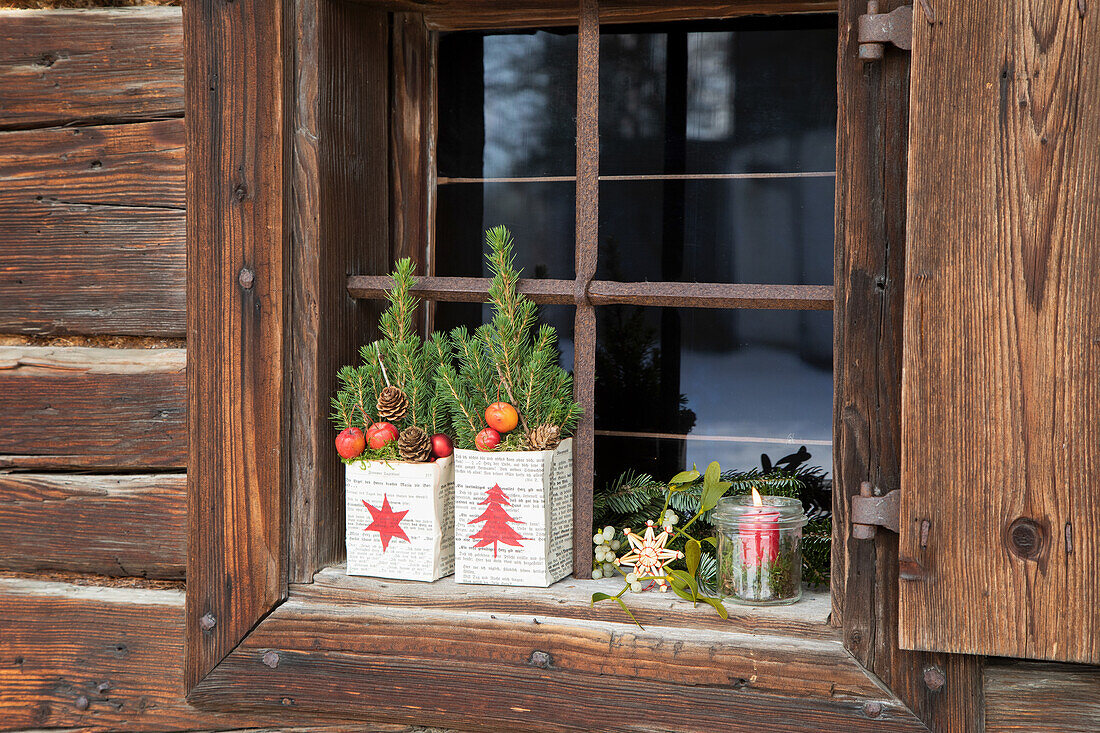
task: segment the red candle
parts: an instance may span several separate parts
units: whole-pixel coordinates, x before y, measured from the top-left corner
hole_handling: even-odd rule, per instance
[[[770,564],[775,561],[779,550],[779,512],[763,508],[763,501],[754,487],[752,491],[754,506],[762,509],[747,512],[741,519],[739,525],[739,534],[743,549],[743,562],[746,567],[759,567],[765,562]]]

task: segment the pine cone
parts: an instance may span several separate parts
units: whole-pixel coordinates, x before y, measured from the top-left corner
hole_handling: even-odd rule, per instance
[[[431,452],[431,441],[429,435],[419,427],[412,426],[405,429],[400,435],[398,442],[398,450],[401,460],[412,462],[427,462]]]
[[[404,419],[408,409],[408,400],[406,396],[397,386],[387,386],[381,391],[376,405],[379,415],[379,421],[394,423]]]
[[[534,450],[553,450],[559,445],[561,441],[559,428],[554,425],[545,424],[537,427],[528,434],[528,440]]]

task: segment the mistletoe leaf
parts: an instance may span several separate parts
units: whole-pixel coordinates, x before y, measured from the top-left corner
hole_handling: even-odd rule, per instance
[[[707,596],[701,596],[699,600],[701,600],[711,605],[723,619],[728,619],[728,613],[720,599]]]
[[[732,485],[732,482],[721,480],[721,470],[718,462],[712,462],[708,467],[704,476],[702,492],[700,502],[700,513],[709,511],[715,507],[720,499]]]
[[[674,590],[677,582],[690,589],[691,594],[688,600],[696,601],[699,597],[699,590],[697,581],[693,576],[682,570],[670,569],[668,571],[673,580]]]
[[[703,542],[706,542],[716,549],[717,549],[717,540],[714,536],[705,538],[704,538]]]
[[[601,592],[597,592],[592,595],[590,606],[592,606],[597,602],[608,600],[615,600],[622,609],[640,629],[644,630],[644,628],[637,620],[620,596],[614,596]]]
[[[669,484],[672,485],[676,485],[689,484],[697,480],[700,476],[699,472],[694,467],[692,470],[686,471],[681,471],[670,479]]]
[[[699,566],[701,554],[701,544],[699,540],[693,538],[686,543],[684,552],[686,565],[688,574],[695,578]]]
[[[674,576],[670,576],[670,585],[675,593],[684,600],[689,601],[694,603],[695,599],[693,595],[689,590],[684,582]]]

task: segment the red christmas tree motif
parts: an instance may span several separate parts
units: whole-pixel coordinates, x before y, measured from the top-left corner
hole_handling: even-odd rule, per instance
[[[471,539],[479,540],[474,548],[485,547],[491,544],[494,546],[494,559],[497,555],[497,544],[502,543],[510,546],[521,547],[520,540],[525,540],[530,538],[522,537],[509,523],[525,523],[511,517],[503,507],[511,505],[508,498],[497,484],[487,491],[487,497],[479,505],[488,505],[480,516],[468,523],[486,522],[477,533],[472,535]]]
[[[387,549],[389,541],[395,537],[402,539],[408,542],[410,541],[405,532],[400,526],[401,521],[409,511],[394,512],[388,502],[388,498],[385,493],[381,509],[374,507],[363,499],[363,503],[372,515],[372,523],[363,531],[378,531],[384,554]]]

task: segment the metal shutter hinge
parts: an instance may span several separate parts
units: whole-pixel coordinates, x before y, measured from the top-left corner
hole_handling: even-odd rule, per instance
[[[878,527],[884,527],[896,533],[899,531],[900,511],[900,494],[897,489],[880,496],[875,496],[871,482],[863,481],[860,487],[860,494],[850,496],[850,520],[852,537],[856,539],[874,539]]]
[[[861,15],[858,20],[858,57],[865,61],[880,60],[884,57],[885,44],[889,43],[905,51],[911,50],[913,9],[912,5],[903,5],[888,13],[878,13],[878,0],[868,0],[867,6],[868,10],[867,14]]]

